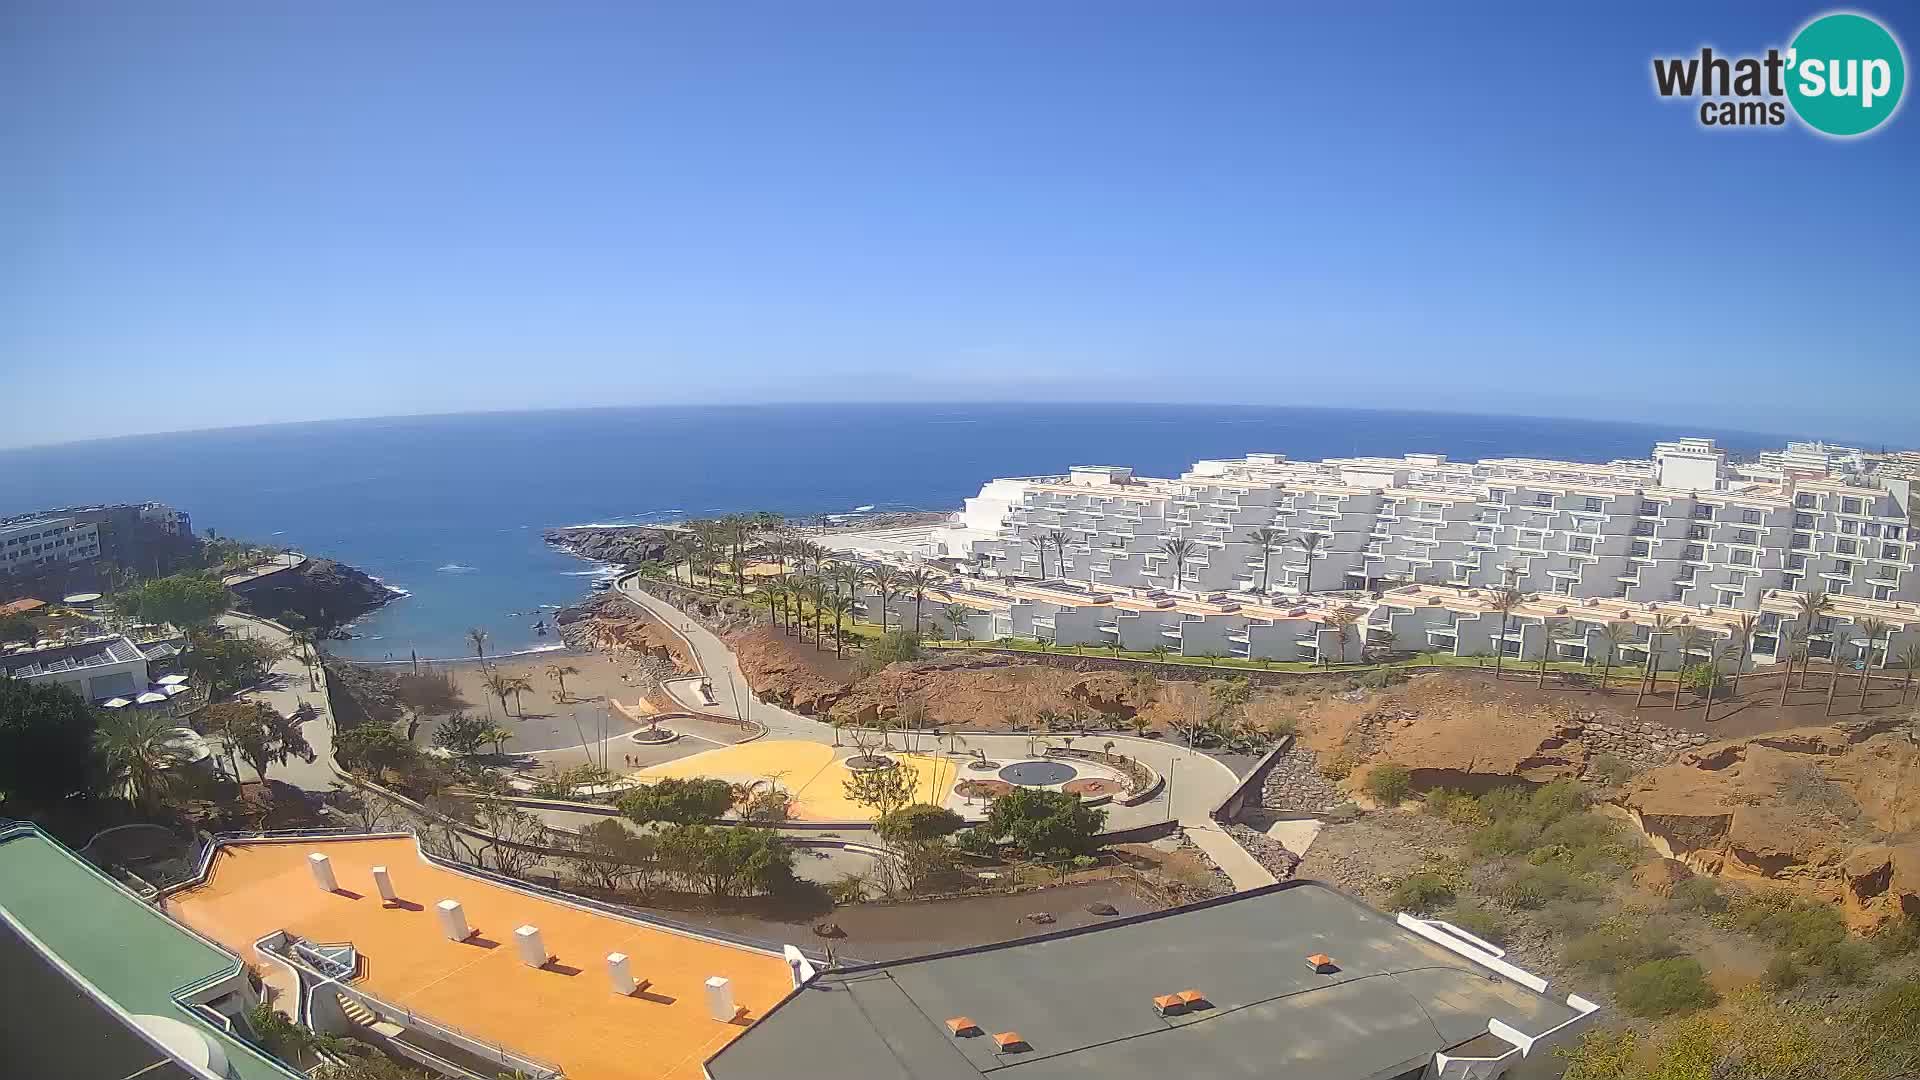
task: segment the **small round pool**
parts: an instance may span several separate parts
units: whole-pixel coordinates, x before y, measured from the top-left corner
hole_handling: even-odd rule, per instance
[[[1078,775],[1076,769],[1062,762],[1046,760],[1031,760],[1013,763],[1001,769],[998,774],[1001,779],[1019,786],[1041,787],[1061,784],[1073,779]]]

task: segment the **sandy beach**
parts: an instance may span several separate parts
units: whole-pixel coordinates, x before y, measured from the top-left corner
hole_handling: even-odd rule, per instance
[[[507,745],[508,752],[523,753],[580,745],[639,727],[608,703],[617,701],[639,714],[643,683],[639,655],[569,650],[502,659],[488,666],[507,678],[524,678],[532,687],[515,698],[509,694],[505,707],[485,686],[489,669],[474,661],[422,664],[449,673],[469,713],[489,717],[515,733]],[[556,666],[576,669],[565,675],[566,698],[560,699],[560,684],[549,671]],[[430,739],[432,727],[428,725],[419,733],[420,740]]]

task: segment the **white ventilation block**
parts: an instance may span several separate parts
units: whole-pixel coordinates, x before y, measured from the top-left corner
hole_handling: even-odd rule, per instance
[[[549,959],[539,928],[532,925],[522,925],[514,931],[517,951],[522,962],[528,966],[537,968],[545,965]]]
[[[637,982],[632,974],[629,957],[624,954],[616,952],[607,955],[606,960],[609,982],[612,993],[624,996],[633,994],[637,989]]]
[[[326,893],[338,891],[337,879],[327,855],[315,852],[308,855],[308,864],[313,877],[319,888]]]
[[[705,989],[707,1004],[710,1016],[720,1022],[731,1023],[737,1015],[737,1009],[730,981],[724,977],[714,976],[706,980]]]
[[[437,908],[439,921],[443,933],[450,941],[463,942],[473,934],[467,922],[462,905],[456,900],[447,899],[438,903]]]
[[[376,865],[371,868],[371,873],[377,892],[384,901],[394,901],[399,898],[391,881],[389,873],[385,866]]]

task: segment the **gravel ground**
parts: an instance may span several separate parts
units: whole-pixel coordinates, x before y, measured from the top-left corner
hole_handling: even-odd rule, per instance
[[[1225,831],[1237,841],[1256,861],[1270,872],[1279,880],[1284,881],[1292,877],[1301,860],[1299,856],[1274,839],[1247,826],[1236,823],[1227,826]]]

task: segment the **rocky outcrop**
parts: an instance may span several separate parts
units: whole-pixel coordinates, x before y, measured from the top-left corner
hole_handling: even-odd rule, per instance
[[[1920,797],[1908,782],[1920,764],[1920,751],[1902,734],[1837,727],[1799,729],[1705,746],[1633,780],[1619,803],[1660,850],[1699,872],[1791,889],[1806,896],[1840,904],[1855,927],[1866,928],[1920,905],[1920,847],[1872,842],[1874,835],[1899,835],[1912,827]]]
[[[298,566],[257,577],[230,587],[248,612],[285,623],[291,614],[299,617],[293,621],[326,633],[333,631],[402,595],[354,567],[328,559],[310,559]]]
[[[577,557],[597,561],[631,566],[642,562],[662,560],[668,558],[668,541],[677,535],[685,535],[670,529],[642,526],[617,527],[577,527],[546,530],[544,537],[548,544]]]
[[[693,673],[696,669],[686,645],[678,635],[622,596],[607,594],[564,609],[555,615],[555,622],[564,641],[575,648],[635,654],[651,659],[657,674]]]
[[[764,625],[728,634],[727,639],[755,696],[805,715],[825,715],[847,694],[853,683],[852,664],[835,658],[832,653],[801,642],[778,627]]]

